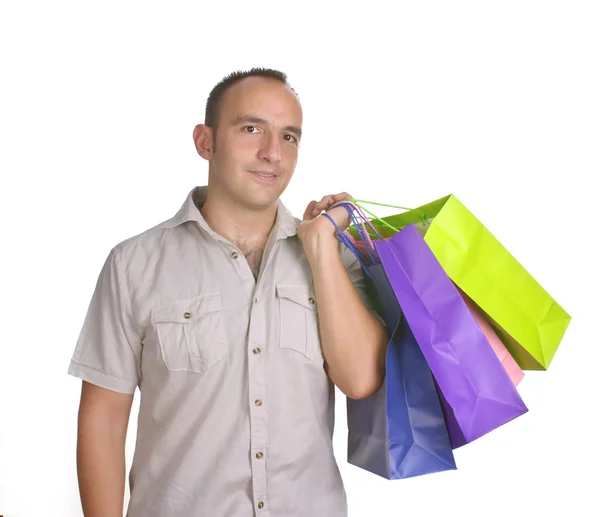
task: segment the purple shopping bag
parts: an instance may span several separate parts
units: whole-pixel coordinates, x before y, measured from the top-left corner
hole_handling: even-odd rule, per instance
[[[453,283],[445,272],[414,224],[411,224],[389,239],[374,241],[375,249],[409,325],[424,355],[438,387],[452,446],[457,448],[478,438],[528,411],[506,371]]]

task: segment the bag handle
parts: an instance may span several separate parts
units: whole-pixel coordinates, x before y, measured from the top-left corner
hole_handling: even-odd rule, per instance
[[[398,233],[400,230],[394,227],[367,209],[361,206],[361,203],[391,208],[405,210],[415,210],[410,208],[394,205],[381,203],[377,202],[364,200],[354,198],[350,198],[346,200],[355,204],[370,215],[374,220],[380,222],[380,223]],[[424,213],[420,213],[420,218],[423,226],[427,226],[427,221]]]
[[[364,222],[369,220],[362,208],[357,205],[356,204],[346,200],[342,200],[342,201],[334,203],[329,209],[339,206],[344,206],[349,213],[353,224],[356,228],[362,241],[366,241],[367,246],[373,251],[375,252],[375,248]],[[360,219],[359,221],[357,217],[353,217],[354,214],[349,211],[348,207],[352,208],[353,211],[359,215]],[[351,234],[345,229],[345,234],[353,238]]]
[[[342,230],[338,226],[330,215],[325,212],[322,215],[328,218],[337,230],[338,235],[336,237],[337,240],[345,244],[354,255],[358,261],[365,273],[371,276],[367,268],[367,266],[364,262],[360,252],[356,246]]]
[[[374,227],[368,218],[366,218],[360,209],[353,203],[345,201],[340,201],[328,209],[330,209],[336,206],[341,206],[346,209],[352,222],[355,226],[363,243],[370,259],[370,266],[379,263],[379,258],[372,242],[368,236],[368,232],[364,229],[366,224],[383,242],[383,239]],[[342,231],[334,220],[327,212],[321,213],[329,219],[336,229],[338,234],[336,237],[337,240],[344,243],[356,257],[364,271],[371,276],[361,254],[351,236],[346,231]],[[370,245],[364,241],[368,239]]]

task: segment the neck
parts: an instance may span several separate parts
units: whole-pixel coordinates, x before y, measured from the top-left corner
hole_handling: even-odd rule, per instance
[[[203,217],[209,226],[217,233],[241,248],[258,245],[266,241],[275,222],[277,211],[277,203],[263,210],[254,210],[231,201],[225,196],[220,194],[218,190],[209,188],[206,199],[200,210]]]

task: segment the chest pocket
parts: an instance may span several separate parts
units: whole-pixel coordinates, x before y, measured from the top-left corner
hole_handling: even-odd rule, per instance
[[[211,293],[188,299],[175,302],[153,310],[151,314],[151,322],[155,326],[162,357],[168,369],[174,371],[184,371],[203,372],[228,355],[229,349],[223,318],[221,298],[219,293]]]
[[[276,288],[279,307],[280,339],[279,344],[281,348],[293,350],[302,354],[309,360],[323,359],[318,323],[318,317],[315,298],[312,289],[306,285],[284,285],[278,284]]]

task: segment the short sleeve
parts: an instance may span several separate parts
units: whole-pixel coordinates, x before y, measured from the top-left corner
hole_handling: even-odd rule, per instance
[[[349,277],[364,305],[384,327],[387,327],[386,323],[375,309],[367,291],[367,285],[365,277],[365,273],[360,263],[352,252],[344,243],[340,243],[339,251],[342,262]]]
[[[130,300],[121,261],[121,252],[118,246],[111,250],[100,272],[68,370],[68,374],[110,390],[124,393],[133,394],[141,378],[140,366],[141,340],[140,332],[133,320]]]

